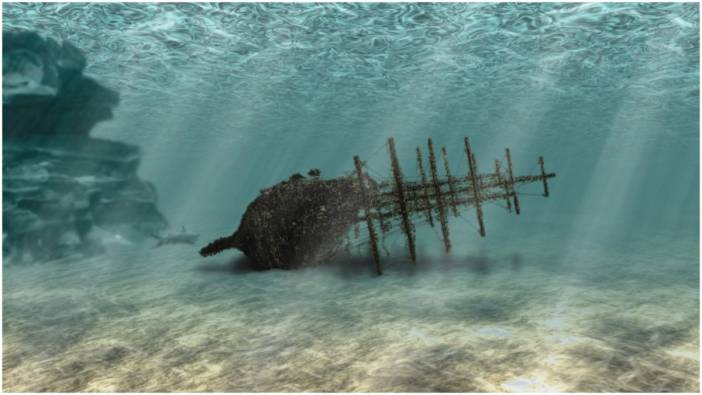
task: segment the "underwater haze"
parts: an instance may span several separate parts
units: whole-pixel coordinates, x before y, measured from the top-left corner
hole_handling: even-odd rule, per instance
[[[3,250],[3,389],[14,392],[134,391],[355,392],[629,392],[699,392],[699,4],[689,3],[322,3],[2,3],[3,34],[31,31],[60,43],[69,42],[86,55],[85,75],[120,94],[113,118],[97,123],[90,136],[139,146],[138,179],[153,183],[158,209],[171,227],[162,233],[195,232],[198,243],[154,247],[156,240],[136,241],[105,231],[114,241],[103,252],[67,255],[57,259],[16,258]],[[437,147],[446,147],[453,175],[468,173],[462,137],[470,137],[480,172],[490,172],[509,146],[516,175],[539,174],[538,157],[543,154],[547,171],[556,173],[546,199],[540,182],[520,188],[521,215],[506,212],[499,201],[484,205],[486,237],[479,237],[474,207],[448,218],[453,249],[446,255],[438,230],[416,218],[418,263],[411,265],[402,232],[395,231],[382,241],[383,276],[376,276],[364,230],[352,249],[321,266],[296,270],[253,271],[237,249],[203,259],[197,251],[211,240],[234,232],[247,206],[265,188],[316,167],[326,179],[353,172],[353,155],[359,155],[375,179],[392,179],[386,141],[394,136],[400,164],[407,179],[418,177],[414,147],[425,149],[429,136]],[[10,207],[3,182],[3,244]],[[4,139],[3,177],[10,165]]]

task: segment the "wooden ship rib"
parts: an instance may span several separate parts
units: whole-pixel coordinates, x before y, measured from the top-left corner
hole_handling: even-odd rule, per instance
[[[514,176],[510,149],[505,150],[506,167],[497,159],[493,172],[479,173],[475,155],[466,136],[463,142],[468,169],[466,174],[451,175],[446,147],[440,149],[444,175],[439,175],[434,147],[430,137],[427,141],[429,173],[426,169],[420,146],[415,150],[419,176],[417,180],[406,180],[397,158],[394,139],[388,139],[387,146],[392,174],[390,179],[378,181],[364,171],[365,165],[358,155],[353,157],[355,171],[345,176],[332,179],[322,179],[318,170],[311,170],[308,178],[296,173],[289,179],[263,191],[247,208],[239,227],[232,235],[215,240],[199,252],[204,256],[212,255],[229,248],[236,248],[247,254],[256,267],[290,269],[321,264],[330,259],[340,247],[350,228],[364,222],[368,232],[368,242],[377,274],[383,274],[379,250],[379,238],[398,225],[405,237],[411,263],[417,262],[414,218],[419,217],[433,227],[438,221],[446,253],[451,250],[448,220],[451,215],[458,217],[463,208],[475,209],[479,235],[484,238],[486,234],[482,207],[485,202],[504,201],[508,211],[520,214],[519,185],[539,182],[543,183],[543,197],[549,197],[548,179],[557,175],[546,172],[542,155],[537,159],[541,174]]]

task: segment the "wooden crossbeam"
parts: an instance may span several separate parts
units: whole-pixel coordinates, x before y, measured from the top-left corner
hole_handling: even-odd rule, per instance
[[[494,173],[480,175],[477,177],[481,192],[480,194],[481,202],[485,200],[485,192],[493,188],[498,188],[503,189],[510,186],[508,180],[502,177],[499,181]],[[397,206],[396,201],[393,182],[393,191],[386,191],[391,185],[382,183],[380,185],[381,192],[376,195],[377,199],[374,203],[374,207],[379,208],[391,208]],[[455,194],[460,197],[463,194],[468,194],[472,197],[468,200],[470,205],[474,204],[472,183],[469,176],[456,183]],[[513,177],[514,185],[542,182],[543,178],[551,178],[555,177],[555,173],[548,173],[544,175],[530,175]],[[404,190],[418,195],[423,189],[421,184],[417,182],[406,182]],[[450,193],[443,186],[448,184],[444,181],[438,180],[441,195],[445,200]],[[408,205],[408,212],[422,212],[427,209],[425,204],[421,210],[416,204]],[[437,195],[432,187],[427,192],[431,201],[435,200]],[[508,192],[504,192],[502,197],[512,199],[512,191]],[[459,208],[462,204],[462,198],[457,201]],[[433,210],[438,209],[434,205]]]

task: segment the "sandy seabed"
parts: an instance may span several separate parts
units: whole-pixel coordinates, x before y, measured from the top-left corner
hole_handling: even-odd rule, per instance
[[[198,257],[191,246],[116,252],[100,257],[39,264],[6,265],[4,269],[3,388],[11,392],[136,391],[283,391],[477,392],[544,391],[663,391],[690,392],[699,390],[699,260],[696,242],[648,240],[605,251],[589,249],[563,254],[542,249],[509,246],[504,252],[427,257],[412,267],[402,257],[386,259],[386,274],[375,277],[366,259],[344,258],[340,264],[297,271],[252,272],[236,252],[205,260]]]

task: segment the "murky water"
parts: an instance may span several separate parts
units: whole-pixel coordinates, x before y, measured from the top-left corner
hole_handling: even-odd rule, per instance
[[[114,119],[100,124],[91,135],[140,145],[143,152],[138,176],[155,184],[161,209],[176,232],[182,224],[201,235],[196,246],[120,245],[99,256],[3,264],[3,387],[10,391],[587,391],[699,391],[699,9],[693,4],[3,4],[3,30],[37,29],[46,36],[68,40],[87,53],[87,74],[121,93]],[[517,174],[535,173],[537,155],[544,155],[547,169],[556,172],[549,199],[539,198],[540,184],[523,188],[521,216],[511,215],[496,205],[485,206],[487,238],[479,238],[472,209],[449,221],[454,250],[446,256],[436,230],[417,220],[418,263],[410,265],[401,235],[387,237],[384,276],[375,276],[364,244],[326,266],[298,271],[250,271],[236,250],[204,260],[196,254],[202,243],[234,231],[247,204],[263,189],[296,173],[319,167],[326,178],[353,170],[352,155],[360,154],[377,177],[390,177],[385,140],[394,135],[400,162],[408,177],[415,176],[414,148],[432,137],[437,146],[446,146],[455,174],[466,174],[461,142],[470,135],[480,168],[489,170],[510,146]]]

